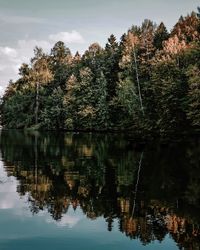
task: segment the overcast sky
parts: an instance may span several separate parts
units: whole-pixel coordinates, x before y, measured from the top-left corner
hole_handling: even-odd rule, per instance
[[[10,79],[17,79],[18,75],[18,69],[22,62],[28,63],[33,54],[33,49],[36,45],[41,47],[48,52],[56,41],[61,40],[70,48],[73,53],[78,50],[82,53],[92,42],[99,42],[103,47],[110,34],[114,34],[119,41],[122,34],[133,24],[140,25],[145,18],[151,19],[157,23],[163,21],[170,30],[181,15],[185,16],[192,11],[195,11],[200,4],[199,0],[105,0],[14,0],[0,0],[0,93],[2,94]]]

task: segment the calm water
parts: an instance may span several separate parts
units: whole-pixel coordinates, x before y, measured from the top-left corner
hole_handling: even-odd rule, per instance
[[[196,138],[180,143],[165,144],[153,143],[144,147],[136,143],[127,141],[123,135],[84,134],[26,133],[19,131],[2,131],[0,142],[1,147],[0,160],[0,250],[7,250],[58,249],[83,250],[99,250],[158,249],[200,249],[200,141]]]

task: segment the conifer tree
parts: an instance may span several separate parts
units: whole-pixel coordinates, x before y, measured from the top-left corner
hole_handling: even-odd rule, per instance
[[[187,71],[187,76],[189,77],[188,84],[189,82],[189,87],[188,98],[189,96],[188,103],[189,104],[188,109],[187,116],[190,121],[194,127],[199,128],[200,128],[200,111],[199,113],[200,107],[200,69],[198,65],[197,64],[195,65],[190,65]]]
[[[156,49],[160,50],[163,49],[163,42],[167,40],[169,38],[169,34],[166,27],[162,21],[159,26],[157,28],[154,35],[153,44],[154,45]]]

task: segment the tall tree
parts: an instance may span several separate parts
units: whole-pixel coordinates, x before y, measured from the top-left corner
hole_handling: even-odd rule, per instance
[[[79,92],[80,85],[75,75],[73,73],[69,78],[66,83],[66,94],[65,94],[63,102],[65,111],[65,118],[64,125],[66,129],[76,129],[76,125],[78,124],[77,111],[78,113],[78,101],[77,97]]]
[[[155,48],[160,50],[163,49],[163,42],[167,40],[169,38],[169,34],[166,27],[162,21],[159,26],[157,28],[154,35],[153,44],[155,47]]]
[[[120,52],[118,44],[116,40],[116,38],[113,34],[108,38],[108,42],[106,43],[104,55],[104,64],[103,71],[106,78],[107,83],[107,87],[108,95],[107,97],[109,101],[113,99],[112,98],[116,96],[116,90],[118,79],[119,66]]]
[[[38,121],[39,103],[39,96],[40,86],[41,86],[47,83],[52,80],[53,76],[51,71],[50,70],[48,62],[48,56],[44,54],[44,53],[41,48],[36,47],[34,51],[35,56],[33,57],[31,61],[32,63],[32,76],[36,85],[36,90],[35,109],[35,125],[38,125]]]
[[[153,71],[151,79],[154,90],[156,101],[157,125],[161,133],[168,134],[180,131],[182,129],[187,127],[186,116],[184,110],[184,99],[186,95],[187,91],[187,83],[182,80],[184,79],[180,69],[175,62],[171,61],[172,62],[164,62],[156,65]]]
[[[98,129],[107,129],[108,127],[109,118],[108,101],[107,94],[108,96],[107,87],[107,83],[106,78],[103,72],[101,71],[100,71],[96,78],[96,93],[95,93],[97,101],[96,106],[95,104],[96,110],[96,115],[97,119],[96,126],[100,128]]]
[[[140,44],[139,37],[130,32],[129,31],[127,35],[125,38],[124,45],[124,49],[122,58],[120,63],[120,67],[122,68],[126,68],[130,71],[126,73],[130,74],[131,71],[133,73],[132,69],[134,68],[136,81],[137,85],[138,95],[139,98],[138,98],[140,105],[141,110],[144,116],[144,110],[141,91],[141,86],[139,76],[137,54],[138,45]]]
[[[199,128],[200,128],[200,111],[199,113],[200,107],[200,69],[198,65],[197,64],[195,65],[190,65],[187,71],[187,75],[189,79],[188,78],[189,87],[188,98],[189,96],[188,103],[188,109],[187,116],[194,127]]]
[[[58,41],[54,46],[51,51],[50,58],[50,68],[52,72],[54,75],[53,84],[54,82],[54,87],[58,87],[59,86],[63,88],[64,90],[66,81],[68,79],[72,72],[72,64],[73,58],[70,50],[66,47],[64,43],[60,41]]]

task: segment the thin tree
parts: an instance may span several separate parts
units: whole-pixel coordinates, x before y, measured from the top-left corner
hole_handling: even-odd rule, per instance
[[[133,49],[134,65],[136,77],[138,92],[139,99],[141,110],[144,116],[144,110],[142,98],[141,91],[141,87],[139,78],[138,67],[136,52],[136,47],[138,42],[138,38],[133,34],[130,32],[129,31],[128,36],[129,40]]]
[[[139,99],[140,103],[140,106],[143,114],[144,116],[144,110],[142,98],[141,93],[140,81],[139,79],[138,68],[136,55],[135,46],[134,46],[133,50],[134,60],[135,68],[136,78],[138,90]]]

